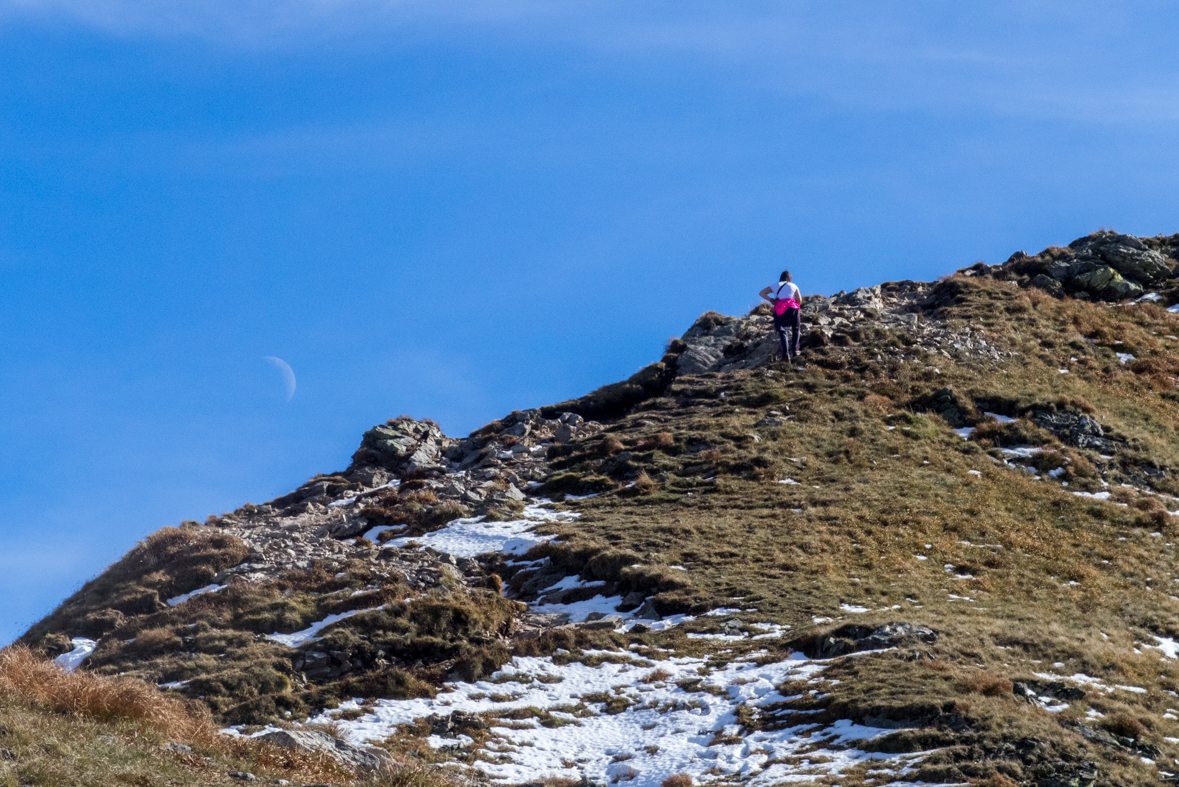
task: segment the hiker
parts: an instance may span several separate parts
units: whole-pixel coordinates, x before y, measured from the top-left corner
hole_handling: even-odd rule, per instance
[[[798,358],[801,326],[801,312],[802,298],[799,288],[793,283],[789,270],[782,272],[778,284],[773,287],[766,287],[760,292],[761,297],[769,302],[773,308],[773,323],[780,340],[781,359],[787,361]],[[787,340],[787,330],[791,335]]]

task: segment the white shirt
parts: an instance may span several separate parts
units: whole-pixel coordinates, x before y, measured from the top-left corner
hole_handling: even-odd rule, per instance
[[[783,299],[792,299],[800,303],[801,301],[801,296],[799,288],[793,282],[777,282],[769,288],[776,293],[775,297],[780,300]]]

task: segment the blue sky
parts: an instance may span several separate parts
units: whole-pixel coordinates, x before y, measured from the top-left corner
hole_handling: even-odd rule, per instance
[[[499,2],[0,0],[0,472],[0,643],[7,642],[156,528],[272,499],[317,473],[345,468],[365,428],[401,413],[434,418],[456,436],[515,409],[559,401],[625,377],[653,359],[703,311],[744,312],[784,266],[805,291],[826,293],[899,278],[930,279],[981,259],[992,263],[1106,227],[1142,234],[1179,232],[1179,57],[1173,43],[1179,9],[1170,3],[994,2],[979,8],[943,2]],[[285,359],[298,377],[291,401],[269,355]]]

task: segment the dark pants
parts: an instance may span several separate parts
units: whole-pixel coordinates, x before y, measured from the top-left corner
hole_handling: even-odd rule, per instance
[[[791,357],[796,357],[799,352],[799,348],[801,324],[801,315],[799,309],[787,309],[783,314],[774,316],[774,326],[778,334],[780,342],[781,358],[786,361]],[[789,341],[787,337],[788,331],[790,335]]]

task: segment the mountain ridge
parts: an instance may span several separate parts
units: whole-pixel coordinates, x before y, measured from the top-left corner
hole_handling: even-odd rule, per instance
[[[383,745],[401,761],[444,765],[499,781],[526,782],[546,777],[645,784],[680,776],[697,781],[839,783],[1146,784],[1176,770],[1179,600],[1150,586],[1173,574],[1171,509],[1179,492],[1177,328],[1179,235],[1145,238],[1102,232],[994,266],[977,264],[936,282],[893,282],[804,301],[804,366],[781,365],[765,305],[740,318],[707,312],[653,364],[628,379],[563,403],[509,414],[461,439],[446,437],[435,423],[401,417],[366,431],[348,469],[317,477],[274,501],[155,533],[21,637],[21,643],[54,658],[69,652],[79,638],[96,641],[84,670],[140,678],[202,704],[240,734],[317,722],[347,739]]]

